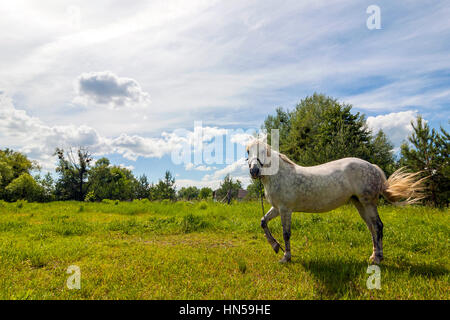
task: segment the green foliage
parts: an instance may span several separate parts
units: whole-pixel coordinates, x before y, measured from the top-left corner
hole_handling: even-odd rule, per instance
[[[252,179],[250,184],[247,187],[248,194],[246,195],[246,199],[249,200],[255,200],[260,198],[261,197],[261,193],[264,194],[264,186],[259,179]]]
[[[201,230],[207,227],[208,224],[206,223],[202,217],[202,216],[191,214],[193,213],[188,213],[188,214],[184,216],[181,223],[183,233],[189,233]]]
[[[264,129],[265,129],[268,135],[268,141],[271,141],[271,129],[279,129],[280,147],[280,152],[285,153],[288,151],[286,142],[289,140],[289,134],[290,136],[292,122],[291,119],[294,114],[295,113],[288,110],[285,111],[281,108],[277,108],[275,116],[269,115],[267,116],[262,127]]]
[[[158,184],[155,185],[150,188],[150,196],[152,200],[161,200],[166,199],[171,200],[175,200],[176,195],[175,184],[175,179],[172,175],[170,171],[166,171],[164,179],[159,181]]]
[[[117,166],[111,166],[109,160],[106,158],[100,158],[90,170],[88,175],[89,179],[89,188],[93,194],[93,198],[97,201],[104,199],[130,200],[136,197],[135,188],[139,183],[135,178],[130,170]],[[141,189],[138,193],[145,193]]]
[[[140,199],[148,199],[150,196],[150,184],[149,184],[147,176],[145,174],[136,179],[135,180],[135,198]]]
[[[199,209],[202,210],[204,210],[208,208],[208,205],[206,201],[201,201],[199,205]]]
[[[29,201],[37,201],[43,198],[44,190],[33,178],[29,173],[22,173],[19,177],[13,180],[5,189],[8,200],[12,201],[16,201],[20,199],[25,199]]]
[[[241,273],[245,273],[247,269],[247,266],[244,260],[242,259],[241,258],[238,262],[238,266],[239,270]]]
[[[242,183],[238,180],[234,181],[233,180],[229,174],[227,174],[224,178],[224,180],[222,181],[218,190],[216,190],[216,199],[220,201],[223,199],[230,203],[232,199],[233,199],[237,198],[238,192],[242,187]]]
[[[36,175],[34,178],[39,185],[42,189],[42,195],[40,199],[38,199],[38,201],[43,202],[47,202],[56,200],[55,193],[55,183],[53,178],[49,172],[48,173],[44,175],[44,177],[39,176],[41,175]]]
[[[199,196],[200,199],[210,199],[212,196],[213,190],[210,188],[208,187],[204,187],[200,189]]]
[[[84,201],[87,202],[93,202],[95,199],[95,195],[94,190],[93,192],[92,190],[88,192],[85,197]]]
[[[421,171],[423,176],[430,177],[426,180],[428,195],[428,201],[435,206],[448,206],[450,199],[450,170],[449,155],[450,135],[441,127],[441,133],[434,129],[430,129],[429,125],[423,120],[421,116],[417,116],[416,123],[412,122],[413,132],[408,138],[409,144],[405,143],[401,146],[401,150],[402,158],[400,163],[408,167],[413,171]]]
[[[393,146],[386,135],[382,130],[379,130],[377,134],[371,139],[372,143],[371,148],[370,157],[369,161],[376,164],[383,169],[387,176],[391,175],[393,172],[399,168],[398,164],[394,162],[394,159],[392,151],[393,150]]]
[[[199,197],[200,191],[197,187],[193,186],[188,186],[190,187],[182,187],[178,192],[178,198],[181,199],[188,200],[188,201],[196,199]]]
[[[62,200],[76,200],[83,201],[88,190],[88,186],[87,181],[90,165],[93,160],[88,150],[79,147],[75,156],[72,149],[66,155],[63,149],[56,148],[55,155],[59,158],[59,163],[55,170],[59,174],[59,178],[56,184],[56,196]]]
[[[345,157],[358,157],[379,165],[388,174],[392,172],[394,164],[394,160],[392,152],[392,146],[382,131],[373,136],[367,127],[365,117],[359,113],[354,114],[351,112],[352,106],[347,104],[341,104],[337,100],[322,94],[315,94],[304,99],[291,111],[276,110],[276,115],[267,117],[263,126],[270,138],[270,129],[280,129],[280,151],[299,164],[307,166],[320,164]]]
[[[27,199],[31,201],[37,201],[41,190],[34,180],[30,175],[30,172],[34,169],[38,169],[37,164],[31,161],[23,154],[19,152],[15,152],[12,150],[7,148],[4,150],[0,150],[0,199],[10,201],[14,201],[18,199]],[[16,195],[15,192],[19,192]]]

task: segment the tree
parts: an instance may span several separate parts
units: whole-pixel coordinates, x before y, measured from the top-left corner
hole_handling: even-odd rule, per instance
[[[429,197],[429,201],[435,206],[449,206],[450,190],[449,145],[450,142],[449,135],[441,126],[441,134],[434,129],[430,129],[429,125],[425,122],[421,116],[417,116],[416,123],[412,122],[413,132],[408,138],[409,143],[404,143],[401,147],[401,156],[400,163],[414,171],[421,171],[423,176],[429,177],[426,181]]]
[[[89,190],[94,194],[90,196],[95,200],[109,199],[116,200],[130,200],[135,198],[137,181],[130,170],[119,166],[111,166],[110,161],[106,158],[99,158],[94,165],[89,171]]]
[[[247,187],[248,194],[246,196],[247,199],[256,200],[254,199],[259,199],[261,196],[261,192],[264,192],[264,187],[260,180],[258,179],[252,179],[250,184]]]
[[[181,188],[178,192],[178,197],[189,201],[195,199],[197,199],[199,196],[200,191],[197,187],[193,186],[188,186],[190,187],[185,187]]]
[[[391,175],[398,167],[394,159],[393,149],[394,147],[387,137],[385,133],[380,129],[377,134],[372,138],[370,148],[369,161],[376,164],[383,169],[387,176]]]
[[[7,195],[10,201],[16,201],[20,199],[31,201],[38,201],[43,198],[44,190],[41,186],[40,187],[34,178],[28,173],[24,172],[17,178],[12,181],[5,189]]]
[[[0,150],[0,198],[9,201],[14,201],[18,199],[26,199],[32,201],[36,201],[34,192],[35,193],[37,186],[36,182],[30,175],[31,171],[35,169],[40,169],[36,162],[30,161],[24,154],[8,149]],[[19,193],[17,195],[13,194],[15,190]]]
[[[291,118],[293,113],[287,110],[286,111],[281,108],[277,108],[275,116],[268,115],[263,124],[262,129],[265,129],[267,136],[268,141],[271,141],[271,129],[279,129],[279,135],[280,141],[287,142],[291,129]],[[285,143],[281,144],[280,142],[280,152],[285,153],[288,151],[284,149],[288,146]]]
[[[207,187],[202,187],[199,193],[199,198],[202,199],[207,199],[212,197],[213,191],[211,188]]]
[[[56,147],[55,155],[58,157],[59,161],[56,171],[59,175],[59,179],[56,184],[56,193],[59,199],[66,200],[76,200],[83,201],[88,189],[87,181],[90,164],[93,160],[88,150],[81,147],[77,149],[76,156],[73,153],[72,149],[65,155],[64,150]]]
[[[238,180],[237,179],[235,183],[229,174],[227,174],[224,178],[223,182],[221,183],[219,188],[216,192],[217,199],[219,200],[226,199],[229,204],[231,200],[236,198],[238,194],[239,189],[241,189],[242,185],[240,181]]]
[[[154,200],[161,200],[165,199],[174,200],[176,195],[176,191],[174,186],[175,184],[175,179],[172,175],[170,171],[166,171],[165,176],[163,180],[159,180],[158,184],[157,184],[151,188],[151,199]]]
[[[44,176],[44,177],[39,176],[41,175],[36,175],[34,178],[38,184],[42,189],[42,195],[40,199],[37,201],[47,202],[56,200],[55,199],[55,184],[54,180],[52,176],[48,171]]]
[[[150,184],[149,184],[147,176],[144,174],[137,179],[136,178],[135,187],[135,198],[140,199],[149,198],[150,196]]]
[[[358,157],[372,162],[378,165],[387,172],[391,172],[394,161],[392,147],[383,132],[378,132],[374,137],[367,126],[364,115],[351,112],[352,106],[347,104],[341,104],[335,99],[317,93],[302,100],[293,111],[284,111],[277,108],[275,116],[268,116],[264,122],[263,129],[269,133],[271,129],[276,129],[279,125],[280,133],[280,151],[299,164],[307,166],[320,164],[345,157]]]

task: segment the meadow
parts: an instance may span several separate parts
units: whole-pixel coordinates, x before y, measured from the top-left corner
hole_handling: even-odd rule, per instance
[[[283,256],[273,252],[260,227],[261,210],[259,202],[236,202],[230,205],[211,202],[152,202],[145,200],[125,202],[107,200],[100,203],[67,202],[29,203],[22,201],[12,203],[0,202],[0,299],[450,299],[449,272],[450,265],[449,252],[450,220],[449,211],[417,206],[404,207],[380,206],[379,210],[384,226],[384,249],[385,259],[381,265],[381,290],[366,288],[368,261],[372,248],[371,238],[366,226],[354,208],[348,205],[327,213],[316,214],[294,213],[292,225],[292,262],[284,265],[277,262]],[[81,289],[67,289],[67,267],[77,265],[81,272]],[[282,240],[281,222],[279,217],[268,224],[276,239]]]

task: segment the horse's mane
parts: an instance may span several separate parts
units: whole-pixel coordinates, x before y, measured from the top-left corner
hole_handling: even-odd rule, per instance
[[[271,146],[262,140],[258,139],[255,139],[251,141],[246,145],[246,152],[249,152],[250,147],[251,147],[256,144],[261,145],[263,145],[266,149],[271,150]]]
[[[259,140],[255,140],[251,142],[246,146],[246,149],[247,153],[249,149],[252,145],[257,144],[264,144],[264,145],[267,149],[271,151],[272,150],[271,146],[263,141]],[[297,164],[294,162],[286,156],[286,155],[279,152],[278,153],[280,158],[287,163],[294,166]]]
[[[294,166],[297,164],[295,163],[285,155],[281,153],[279,153],[279,157],[284,161],[287,163],[288,163]]]

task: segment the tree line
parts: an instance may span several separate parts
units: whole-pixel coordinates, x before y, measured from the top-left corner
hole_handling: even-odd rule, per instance
[[[441,126],[440,130],[432,129],[420,115],[412,123],[413,132],[402,145],[397,156],[393,152],[393,145],[383,131],[373,132],[369,129],[364,114],[352,112],[352,106],[322,94],[315,94],[302,100],[291,110],[277,108],[275,114],[267,116],[261,128],[267,134],[269,143],[271,129],[279,129],[280,137],[280,151],[300,165],[306,166],[315,165],[346,157],[358,157],[378,165],[389,176],[397,169],[403,166],[426,177],[428,197],[423,202],[438,207],[448,206],[450,197],[449,134]],[[0,200],[12,201],[22,199],[41,202],[59,200],[100,201],[104,199],[121,200],[143,199],[158,200],[166,199],[173,200],[181,199],[188,200],[215,198],[220,201],[226,198],[235,199],[242,186],[241,182],[227,175],[215,192],[211,188],[183,187],[177,191],[175,187],[175,179],[170,171],[166,171],[164,177],[155,184],[149,182],[146,175],[134,176],[131,170],[120,166],[112,165],[106,157],[94,160],[89,150],[81,147],[76,150],[56,149],[54,155],[58,160],[55,179],[50,173],[32,176],[32,173],[40,169],[37,163],[28,159],[24,154],[8,149],[0,150]],[[260,196],[261,186],[255,179],[247,188],[247,199],[255,199]]]
[[[0,150],[0,200],[9,201],[25,200],[35,202],[63,201],[67,200],[88,201],[100,201],[106,199],[123,201],[146,198],[150,200],[184,200],[211,199],[214,191],[209,186],[200,189],[194,186],[184,187],[177,191],[175,187],[175,179],[170,171],[166,171],[164,177],[155,184],[149,182],[145,174],[138,177],[134,176],[131,170],[120,166],[112,165],[105,156],[95,161],[89,151],[81,147],[74,151],[73,149],[66,151],[57,147],[54,155],[58,157],[58,164],[55,169],[57,179],[48,173],[43,176],[39,174],[33,176],[32,172],[40,169],[37,163],[28,159],[24,154],[8,149]],[[217,197],[221,197],[231,189],[233,198],[242,186],[240,180],[234,181],[228,174],[216,192]]]

